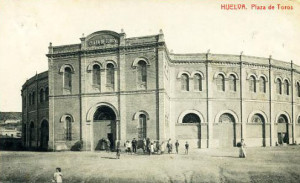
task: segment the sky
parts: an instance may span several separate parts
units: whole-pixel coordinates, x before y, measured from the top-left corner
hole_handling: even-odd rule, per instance
[[[48,51],[49,42],[52,42],[53,46],[80,43],[79,39],[83,34],[88,35],[99,30],[111,30],[120,33],[122,28],[128,37],[134,37],[158,34],[162,28],[168,49],[176,53],[205,53],[209,48],[211,53],[230,54],[239,54],[242,50],[244,55],[264,57],[272,56],[272,58],[288,62],[292,61],[300,66],[300,4],[299,0],[173,0],[22,0],[0,0],[0,111],[21,111],[21,89],[24,82],[36,74],[48,70],[48,63],[46,55]],[[221,10],[221,4],[246,4],[247,10]],[[259,10],[251,9],[251,4],[267,6],[274,5],[275,10]],[[277,4],[284,6],[293,6],[293,10],[277,10]]]

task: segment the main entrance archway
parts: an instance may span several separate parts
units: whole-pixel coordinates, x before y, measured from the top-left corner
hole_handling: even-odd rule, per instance
[[[43,120],[41,124],[41,130],[40,143],[40,147],[42,150],[46,150],[48,149],[49,133],[49,125],[47,120]]]
[[[108,106],[104,105],[98,107],[93,116],[93,130],[94,150],[104,150],[106,146],[107,141],[109,141],[110,147],[112,149],[114,149],[115,145],[115,141],[117,138],[116,127],[117,129],[116,122],[116,114],[112,108]]]
[[[180,141],[178,142],[180,143],[184,143],[188,140],[191,147],[196,147],[200,148],[207,147],[206,141],[206,136],[207,127],[204,121],[203,115],[198,111],[193,109],[189,110],[186,110],[181,113],[178,118],[177,122],[175,126],[175,139]]]

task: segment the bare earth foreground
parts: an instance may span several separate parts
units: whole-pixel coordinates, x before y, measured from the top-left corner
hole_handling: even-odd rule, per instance
[[[183,149],[178,155],[174,154],[154,155],[133,155],[121,154],[121,159],[115,159],[115,153],[97,152],[16,152],[0,151],[0,182],[51,182],[52,177],[56,167],[61,167],[64,178],[64,182],[108,182],[300,182],[300,146],[289,146],[286,147],[247,148],[247,159],[242,159],[238,158],[238,148],[226,149],[192,149],[189,155],[184,155]]]

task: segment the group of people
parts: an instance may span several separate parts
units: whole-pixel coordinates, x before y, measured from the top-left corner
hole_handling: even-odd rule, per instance
[[[144,154],[148,154],[150,155],[155,153],[160,154],[164,154],[166,147],[169,154],[172,153],[173,149],[173,145],[171,139],[168,140],[166,146],[164,141],[160,143],[160,141],[151,141],[150,138],[144,138],[139,144],[138,142],[134,137],[133,140],[131,142],[128,140],[126,141],[124,145],[126,149],[126,153],[136,153],[137,149],[138,148],[142,148],[144,153]],[[186,140],[185,147],[185,154],[188,154],[189,145],[187,141]],[[176,152],[178,155],[179,148],[179,144],[178,139],[175,144]]]
[[[189,144],[187,140],[184,146],[185,148],[185,154],[188,154],[189,146]],[[178,141],[178,139],[175,143],[176,153],[178,154],[179,149],[179,145],[180,145]]]
[[[142,148],[145,155],[146,153],[150,155],[155,153],[159,154],[163,154],[165,151],[165,147],[167,148],[167,151],[169,154],[172,153],[173,149],[173,144],[170,138],[165,146],[164,142],[164,141],[160,143],[159,141],[155,141],[151,142],[150,138],[145,139],[145,137],[142,142]],[[131,143],[128,139],[125,143],[126,151],[128,153],[136,153],[138,146],[138,142],[134,137]],[[238,145],[239,149],[239,157],[242,158],[246,158],[246,154],[245,149],[246,145],[243,138],[241,141]],[[178,140],[176,140],[175,145],[176,154],[180,153],[179,152],[179,148],[180,144]],[[189,150],[189,144],[187,140],[186,143],[184,145],[185,150],[185,154],[188,154]],[[121,147],[117,146],[117,155],[118,159],[120,155],[120,148]]]
[[[128,140],[124,143],[126,153],[129,154],[137,153],[137,148],[142,148],[144,154],[150,154],[148,155],[157,154],[161,154],[165,153],[166,149],[169,154],[173,152],[173,144],[170,138],[166,143],[163,140],[160,144],[160,141],[151,141],[150,138],[145,138],[141,141],[136,140],[136,137],[131,140],[132,141]],[[244,139],[241,139],[241,142],[238,143],[239,151],[239,157],[241,158],[245,158],[246,156]],[[116,141],[116,153],[117,159],[119,159],[121,150],[120,141]],[[108,152],[112,151],[111,150],[111,143],[108,139],[104,139],[105,143],[105,150]],[[180,144],[178,140],[176,140],[175,145],[174,143],[175,147],[176,154],[179,154]],[[187,140],[184,145],[185,153],[186,154],[190,153],[189,152],[189,144]]]
[[[156,141],[150,142],[152,141],[148,138],[143,140],[142,146],[144,153],[148,153],[150,155],[156,152],[160,154],[164,154],[165,148],[164,142],[160,143],[158,142],[160,141]],[[134,138],[131,142],[128,139],[125,143],[126,151],[128,153],[136,153],[138,145],[138,141]],[[246,158],[246,154],[245,149],[246,145],[243,138],[240,143],[238,143],[239,151],[239,157],[242,158]],[[61,168],[57,167],[53,178],[51,182],[62,183],[62,177]],[[120,151],[121,153],[120,145],[120,141],[116,141],[116,153],[117,159],[120,159]],[[172,151],[173,145],[171,139],[169,139],[166,146],[169,154],[173,152]],[[178,154],[180,145],[178,141],[179,140],[176,140],[175,145],[176,154]],[[188,154],[189,146],[189,144],[187,140],[184,146],[185,148],[185,154]],[[106,151],[109,152],[110,150],[110,142],[111,141],[107,140],[106,147]]]

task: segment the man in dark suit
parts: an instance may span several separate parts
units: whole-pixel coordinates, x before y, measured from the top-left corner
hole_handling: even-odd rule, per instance
[[[131,144],[132,142],[133,153],[136,153],[137,147],[137,142],[135,138],[134,137],[132,141]]]

